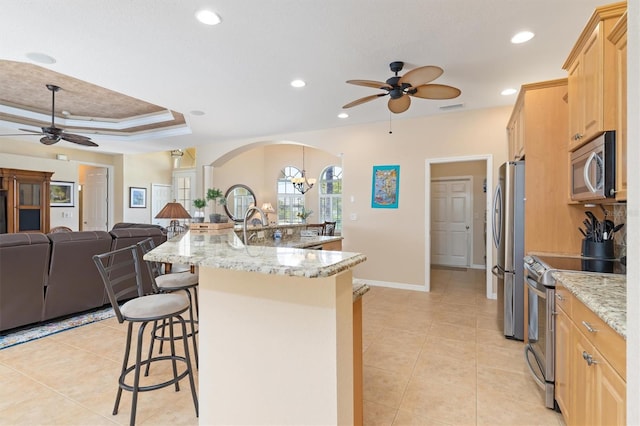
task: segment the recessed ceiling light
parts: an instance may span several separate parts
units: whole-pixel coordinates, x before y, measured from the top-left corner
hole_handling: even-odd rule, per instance
[[[511,42],[515,44],[518,44],[526,42],[530,40],[534,37],[534,33],[533,33],[529,31],[523,31],[516,34],[511,38]]]
[[[28,59],[29,59],[35,62],[43,64],[52,64],[56,63],[56,59],[50,56],[43,53],[35,52],[30,52],[25,55]]]
[[[201,116],[205,115],[205,112],[200,110],[194,110],[190,111],[190,114],[194,116]]]
[[[513,88],[509,88],[502,90],[501,95],[506,96],[514,94],[518,91],[517,90]]]
[[[338,113],[338,118],[344,119],[349,117],[349,115],[347,113],[343,112],[339,114]]]
[[[196,13],[196,18],[202,23],[207,25],[211,25],[211,26],[219,24],[221,22],[221,18],[214,12],[207,10],[201,10]]]
[[[306,86],[306,82],[300,79],[297,79],[290,82],[291,86],[295,88],[300,88]]]

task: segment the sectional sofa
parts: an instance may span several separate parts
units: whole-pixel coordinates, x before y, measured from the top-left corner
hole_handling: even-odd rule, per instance
[[[103,284],[93,260],[92,256],[134,244],[149,237],[153,238],[156,245],[162,244],[166,239],[166,231],[160,226],[142,224],[117,224],[110,232],[98,231],[65,232],[48,234],[34,233],[22,233],[0,234],[0,332],[30,324],[46,321],[98,308],[109,303]],[[144,293],[151,292],[150,278],[145,274],[143,278]]]

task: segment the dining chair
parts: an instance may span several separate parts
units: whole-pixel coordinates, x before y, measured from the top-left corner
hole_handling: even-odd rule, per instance
[[[323,225],[324,226],[323,231],[323,235],[328,236],[334,236],[337,222],[333,221],[334,222],[329,221],[325,221]]]
[[[143,295],[141,266],[136,244],[92,257],[99,272],[115,314],[119,323],[128,322],[125,352],[121,370],[118,381],[119,385],[112,415],[117,414],[123,390],[132,392],[130,426],[135,425],[136,413],[139,392],[151,391],[174,385],[176,392],[180,390],[179,381],[188,376],[196,417],[200,414],[188,344],[186,323],[181,315],[189,309],[189,299],[183,294],[159,294]],[[150,356],[143,360],[143,350],[144,334],[148,324],[167,320],[169,323],[171,355]],[[140,385],[141,368],[160,361],[172,361],[172,379],[160,376],[158,380],[164,380],[157,383]],[[135,359],[130,365],[129,360],[131,349],[134,324],[138,326]],[[184,356],[176,354],[176,340],[182,341]],[[175,339],[173,326],[177,323],[181,329],[182,335]],[[185,370],[178,373],[178,362],[184,363]],[[122,298],[133,295],[137,295],[120,305]],[[127,379],[133,372],[133,382]]]

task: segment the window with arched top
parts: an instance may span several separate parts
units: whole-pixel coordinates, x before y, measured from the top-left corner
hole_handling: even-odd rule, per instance
[[[319,220],[322,222],[326,221],[331,222],[336,222],[336,230],[341,230],[342,224],[342,167],[332,165],[325,168],[321,175],[319,183]]]
[[[277,182],[277,196],[278,200],[277,213],[278,223],[298,223],[303,222],[301,218],[296,215],[303,210],[304,206],[304,195],[296,190],[290,180],[293,177],[302,177],[302,171],[293,166],[287,166],[282,169]]]

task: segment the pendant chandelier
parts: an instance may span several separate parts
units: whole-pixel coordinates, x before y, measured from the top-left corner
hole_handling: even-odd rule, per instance
[[[305,168],[305,164],[304,145],[302,151],[303,156],[301,176],[299,177],[291,177],[290,180],[296,190],[303,194],[307,192],[313,187],[317,180],[313,178],[307,178]]]

